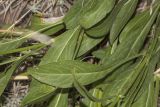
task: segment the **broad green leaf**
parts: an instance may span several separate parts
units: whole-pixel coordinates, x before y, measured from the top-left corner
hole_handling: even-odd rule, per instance
[[[145,37],[149,32],[155,20],[156,19],[159,12],[159,10],[160,6],[157,6],[152,15],[150,19],[141,32],[137,39],[134,43],[132,47],[131,48],[132,52],[131,50],[128,55],[131,56],[129,55],[134,55],[136,51],[137,52],[138,52],[140,48],[141,48],[143,44],[142,44],[145,40],[146,37]]]
[[[113,44],[113,43],[120,33],[123,28],[126,24],[133,14],[137,5],[138,1],[139,0],[128,0],[121,9],[117,16],[116,15],[115,23],[114,21],[113,25],[111,29],[110,36],[110,43]]]
[[[76,68],[77,80],[83,85],[87,85],[96,81],[103,78],[114,70],[118,67],[131,60],[140,56],[141,55],[137,55],[133,57],[131,57],[126,59],[121,61],[121,62],[116,64],[113,66],[108,66],[108,68],[105,66],[98,66],[86,63],[84,63],[77,61],[62,61],[50,63],[43,65],[36,67],[38,68],[33,68],[28,70],[28,73],[38,80],[42,82],[50,85],[55,86],[62,88],[65,88],[72,87],[73,82],[74,80],[71,71],[74,69],[72,68]]]
[[[23,106],[33,104],[38,102],[43,101],[50,97],[54,94],[56,94],[53,92],[57,89],[53,87],[39,82],[39,81],[33,79],[31,83],[30,90],[29,88],[29,93],[27,95],[23,100],[21,104]]]
[[[95,65],[90,64],[86,63],[84,63],[77,61],[57,61],[59,62],[54,62],[39,66],[37,70],[37,68],[29,69],[28,72],[30,74],[35,78],[41,81],[45,82],[49,83],[49,85],[56,86],[62,88],[67,88],[68,86],[71,87],[73,83],[73,77],[71,71],[72,70],[74,69],[72,68],[78,68],[76,69],[77,71],[77,77],[79,74],[82,78],[77,78],[80,79],[85,82],[87,80],[83,79],[84,78],[87,76],[91,75],[95,75],[99,73],[97,72],[94,73],[96,74],[92,74],[93,70],[97,69],[97,66]],[[95,78],[93,76],[90,78],[87,79],[92,80]],[[43,77],[38,79],[37,76],[40,77],[42,76],[43,74]],[[45,78],[47,79],[44,81],[43,80]],[[80,73],[80,74],[78,73],[79,71]],[[53,67],[50,67],[51,66]],[[51,71],[53,72],[50,72]],[[85,75],[86,74],[88,75]]]
[[[53,22],[47,23],[43,21],[40,17],[32,16],[31,20],[31,24],[28,28],[28,29],[35,31],[42,29],[44,30],[41,30],[41,33],[48,35],[51,35],[56,33],[64,28],[64,25],[62,21],[61,20],[57,22]]]
[[[106,36],[109,32],[116,17],[121,8],[127,0],[123,0],[121,1],[117,4],[116,5],[109,15],[108,15],[102,20],[98,23],[89,29],[86,30],[86,33],[91,36],[94,37],[99,37]]]
[[[55,40],[51,47],[48,51],[47,53],[42,60],[41,65],[44,64],[52,62],[55,62],[61,60],[69,60],[74,59],[73,56],[75,53],[76,45],[80,32],[80,28],[78,27],[72,30],[69,30],[56,38],[55,39]]]
[[[99,22],[111,11],[114,6],[116,0],[90,0],[84,7],[81,14],[80,19],[80,25],[86,29],[90,28]]]
[[[147,10],[141,13],[136,14],[136,16],[132,19],[131,20],[126,26],[121,33],[119,39],[120,43],[123,42],[124,42],[124,41],[128,36],[129,34],[130,36],[131,32],[134,32],[138,30],[139,29],[144,29],[141,27],[144,27],[146,25],[146,21],[147,23],[150,17],[149,11]],[[141,26],[139,26],[140,24]]]
[[[83,36],[81,44],[79,49],[78,54],[77,56],[81,56],[87,53],[88,52],[101,42],[104,38],[93,38],[88,36],[84,33],[80,35]]]

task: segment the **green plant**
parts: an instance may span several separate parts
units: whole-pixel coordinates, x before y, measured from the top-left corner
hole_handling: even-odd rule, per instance
[[[24,30],[21,35],[27,35],[7,42],[0,41],[0,48],[1,50],[0,55],[6,55],[19,52],[24,55],[20,57],[14,57],[14,59],[3,59],[2,65],[13,62],[10,67],[0,74],[0,95],[2,94],[12,75],[20,64],[29,56],[36,56],[41,48],[42,49],[48,45],[50,45],[49,49],[36,67],[29,68],[25,74],[26,75],[30,75],[32,79],[28,95],[23,100],[21,106],[39,104],[42,102],[46,102],[46,107],[68,107],[69,100],[73,101],[72,106],[79,107],[157,107],[157,102],[159,90],[159,70],[160,62],[160,1],[156,0],[148,7],[141,11],[136,12],[137,7],[139,0],[122,0],[118,1],[114,0],[77,0],[76,2],[64,18],[64,19],[55,23],[42,23],[38,17],[32,17],[32,23],[28,30]],[[36,38],[42,34],[47,35],[51,37],[44,41],[38,40],[41,42],[31,46],[23,47],[19,47],[29,38]],[[57,36],[52,36],[60,31],[65,31]],[[86,60],[89,55],[93,55],[90,60]],[[94,60],[95,65],[91,60]]]

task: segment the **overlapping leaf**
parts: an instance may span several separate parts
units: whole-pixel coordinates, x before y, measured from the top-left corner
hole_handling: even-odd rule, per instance
[[[40,65],[44,65],[48,63],[56,62],[60,60],[69,60],[67,59],[71,60],[74,59],[74,56],[77,44],[76,43],[78,39],[80,32],[80,28],[78,27],[73,30],[70,30],[56,38],[54,44],[53,42],[52,46],[44,57],[40,63]],[[58,107],[62,105],[61,101],[65,102],[65,105],[62,106],[68,105],[67,104],[68,95],[66,91],[65,94],[62,90],[64,89],[61,90],[61,91],[57,93],[56,91],[55,94],[52,99],[52,101],[51,101],[49,106],[56,107]],[[26,99],[31,99],[29,100],[34,101],[36,97],[36,99],[37,99],[42,95],[38,94],[32,98],[32,93],[30,92],[31,94],[27,96],[26,95]],[[43,84],[39,82],[39,83],[36,87],[36,88],[38,87],[42,87],[43,85]],[[47,90],[39,90],[39,92],[45,92],[45,94]],[[53,93],[54,90],[52,90],[49,94]],[[46,95],[41,97],[44,97],[42,98],[46,97]],[[47,84],[46,87],[49,87]],[[32,92],[35,92],[34,89]],[[72,47],[74,46],[74,48],[70,48]],[[55,66],[53,65],[55,64],[51,65],[51,66]],[[53,56],[54,54],[54,58]]]
[[[55,38],[54,42],[51,47],[48,51],[47,53],[42,60],[41,65],[44,64],[56,61],[63,60],[70,60],[74,58],[74,56],[73,56],[75,53],[76,45],[80,32],[80,28],[78,27],[76,28],[68,31],[56,38]],[[43,61],[44,60],[46,61]]]
[[[119,1],[113,0],[78,0],[71,9],[64,19],[64,23],[67,30],[60,35],[52,39],[52,43],[46,55],[42,59],[39,65],[28,70],[28,74],[32,76],[34,79],[31,84],[30,91],[23,101],[21,105],[27,105],[41,102],[42,101],[48,100],[48,107],[67,107],[68,103],[69,89],[75,87],[80,94],[84,97],[81,107],[116,107],[156,107],[156,104],[158,96],[159,86],[158,74],[153,74],[158,64],[157,64],[160,58],[159,37],[159,9],[160,7],[157,1],[152,5],[151,10],[147,9],[142,12],[134,14],[138,1],[139,0],[123,0]],[[64,28],[63,22],[61,22],[50,24],[42,24],[39,19],[32,23],[37,31],[49,35],[53,34]],[[17,49],[24,41],[20,42],[27,37],[23,37],[20,41],[16,40],[9,43],[0,43],[0,48],[4,51],[0,53],[1,54],[16,52],[20,52],[28,48],[21,48]],[[99,65],[91,64],[80,61],[73,61],[77,58],[81,59],[85,55],[91,52],[96,45],[99,51],[93,52],[93,55],[99,58]],[[11,71],[0,74],[0,81],[6,84],[1,84],[0,93],[1,94],[6,86],[14,70],[11,67]],[[108,40],[103,37],[109,33],[110,31],[110,41],[111,45],[108,44]],[[103,39],[106,44],[102,44],[103,49],[98,45]],[[148,34],[150,34],[154,37],[148,38]],[[92,86],[88,88],[85,88],[86,85]],[[31,49],[37,49],[38,47],[34,48],[34,45]],[[4,47],[7,47],[5,51]],[[142,55],[144,57],[138,57]]]
[[[19,60],[12,65],[11,68],[6,68],[6,72],[1,73],[0,76],[0,84],[1,82],[0,87],[0,97],[6,87],[11,77],[14,72],[19,66],[22,62],[23,61],[29,56],[33,54],[32,52],[28,54],[24,56]]]
[[[116,0],[89,0],[89,2],[87,2],[87,3],[84,7],[82,11],[82,12],[80,20],[80,25],[86,29],[90,28],[96,24],[100,21],[111,11],[114,6]]]
[[[39,66],[36,68],[35,68],[28,70],[29,74],[31,75],[38,80],[42,82],[50,85],[59,87],[64,88],[72,87],[72,86],[74,79],[72,75],[72,71],[74,67],[75,69],[76,67],[77,79],[82,85],[86,85],[94,82],[98,80],[103,78],[114,70],[118,67],[131,60],[140,56],[141,55],[137,55],[132,57],[131,57],[124,60],[119,63],[118,63],[113,66],[108,66],[108,68],[105,66],[101,66],[97,67],[96,65],[89,64],[76,61],[63,61],[50,63],[43,65]]]
[[[84,33],[81,34],[82,38],[81,44],[79,48],[78,55],[76,56],[80,56],[88,52],[89,51],[101,42],[104,38],[93,38],[88,36]]]
[[[136,6],[138,2],[138,0],[128,0],[121,9],[117,16],[116,17],[116,18],[111,29],[110,37],[110,41],[112,45],[113,43],[123,28],[126,24],[133,14],[135,10]]]
[[[109,15],[108,15],[104,18],[98,23],[92,27],[86,30],[86,33],[91,36],[94,37],[99,37],[106,36],[109,32],[116,17],[118,13],[124,4],[127,0],[123,0],[121,1],[117,4],[116,5]]]

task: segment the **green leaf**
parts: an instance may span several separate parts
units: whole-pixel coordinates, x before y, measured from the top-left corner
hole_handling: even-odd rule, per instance
[[[53,97],[50,102],[48,107],[68,107],[68,99],[67,101],[68,97],[68,90],[66,89],[60,89],[60,92],[58,93],[54,96]]]
[[[127,44],[127,42],[131,42],[131,40],[133,40],[133,38],[132,39],[130,39],[130,41],[123,41],[125,45],[124,45],[121,48],[124,47],[126,45],[126,46],[130,46]],[[113,60],[114,57],[116,57],[116,54],[119,55],[118,58],[121,55],[117,53],[115,53],[115,56],[114,56],[113,58],[111,58],[113,60],[113,63],[114,63],[114,60]],[[125,55],[125,54],[128,54],[128,53],[126,53],[124,54],[123,52],[124,52],[124,49],[126,50],[126,48],[123,49],[123,51],[121,51],[122,49],[119,52],[121,51],[121,53]],[[150,27],[148,25],[145,26]],[[130,50],[134,52],[134,50]],[[144,20],[144,18],[142,20]],[[121,72],[120,70],[119,72]],[[115,77],[116,79],[117,77]],[[141,43],[141,40],[140,43]],[[129,34],[129,33],[128,33]],[[130,33],[131,34],[131,33]],[[129,40],[129,39],[128,39]],[[121,45],[121,44],[120,44]],[[128,48],[128,47],[127,47]],[[118,50],[118,49],[117,49]],[[111,57],[112,57],[112,56]],[[115,60],[116,61],[116,60]],[[124,69],[125,70],[125,69]],[[118,72],[118,71],[117,71]],[[117,75],[118,76],[118,75]]]
[[[146,107],[153,107],[153,102],[154,104],[153,100],[154,102],[154,80],[152,79],[149,85],[149,87],[148,91],[149,89],[148,96],[146,103]]]
[[[95,75],[99,73],[97,72],[96,72],[93,74],[91,73],[93,73],[93,69],[97,69],[97,66],[95,65],[90,64],[86,63],[84,63],[77,61],[57,61],[59,62],[55,62],[49,63],[44,65],[44,64],[39,66],[38,68],[29,69],[28,72],[30,74],[35,78],[41,81],[49,83],[49,85],[56,86],[62,88],[67,88],[72,86],[73,82],[73,77],[71,71],[74,67],[77,68],[77,72],[80,72],[80,74],[77,73],[77,76],[80,75],[80,77],[83,77],[78,79],[80,79],[85,82],[87,80],[83,79],[83,78],[90,76],[88,75]],[[92,76],[92,78],[88,78],[89,80],[93,80],[95,78]],[[37,76],[40,77],[42,76],[43,74],[43,77],[38,79]],[[46,80],[45,81],[42,79],[46,78]],[[51,66],[53,67],[50,67]],[[50,72],[51,71],[53,72]]]
[[[139,28],[136,28],[136,26],[138,27],[139,25],[138,23],[142,23],[144,20],[146,24],[142,28],[141,27],[142,31],[146,31],[139,34],[141,35],[139,37],[137,37],[139,41],[139,42],[136,41],[137,44],[141,44],[141,41],[140,40],[143,40],[143,42],[145,38],[141,39],[140,38],[142,35],[142,37],[148,35],[145,33],[148,33],[150,29],[152,24],[156,17],[157,12],[156,10],[153,14],[153,15],[149,22],[145,18],[147,16],[144,15],[148,15],[149,17],[149,13],[143,13],[141,14],[145,16],[145,17],[142,17],[138,16],[134,18],[139,21],[134,25],[133,23],[133,27],[131,25],[131,30],[128,30],[133,32],[131,33],[131,32],[129,33],[128,31],[128,34],[120,44],[117,48],[115,52],[111,55],[109,59],[108,58],[107,56],[107,58],[108,60],[106,60],[108,64],[112,63],[113,61],[113,64],[116,60],[116,62],[120,60],[119,58],[121,57],[122,59],[121,55],[121,53],[124,59],[127,56],[131,56],[134,54],[132,53],[133,51],[135,55],[138,51],[137,52],[136,48],[140,48],[142,46],[138,46],[134,49],[136,50],[131,50],[128,48],[134,44],[130,44],[133,39],[133,37],[136,37],[132,35],[138,34],[138,32],[141,32],[141,30],[137,31],[137,33],[133,34],[134,29],[139,29]],[[106,86],[109,87],[106,89],[111,89],[111,92],[114,88],[115,92],[111,93],[106,90],[106,93],[108,93],[111,95],[104,95],[110,97],[116,96],[114,97],[119,96],[114,94],[118,92],[117,90],[116,92],[116,90],[112,84],[112,82],[110,86]],[[112,100],[115,102],[111,105],[111,107],[118,103],[118,101],[121,101],[119,100],[121,99],[117,98]],[[121,84],[117,82],[118,83],[114,85],[117,87],[118,91],[119,90],[122,84]],[[130,81],[130,83],[127,85],[131,84],[130,78],[131,78],[131,76],[129,77],[125,76],[129,79],[127,80],[124,81]],[[126,90],[131,86],[126,86],[126,87],[121,90]],[[135,76],[136,72],[136,71],[131,71],[134,72],[128,75],[134,74]],[[118,74],[121,72],[122,74],[121,70],[118,70],[117,73]],[[136,77],[132,75],[132,79]],[[127,48],[129,50],[130,52],[127,52]],[[114,78],[120,77],[119,76],[120,75],[117,75],[117,77]],[[123,81],[119,81],[122,83],[125,82]],[[135,23],[137,21],[132,21]],[[128,46],[125,48],[123,47]],[[123,97],[123,94],[119,94],[122,95]],[[132,54],[130,54],[131,51]],[[137,71],[137,72],[141,72],[139,71]],[[128,37],[131,36],[130,38]],[[134,81],[133,79],[132,82]],[[132,40],[131,38],[132,36]],[[133,42],[135,42],[134,40]],[[123,76],[122,78],[124,78]],[[124,93],[126,93],[125,91]],[[134,27],[135,25],[135,28]],[[132,30],[133,28],[133,31]],[[110,87],[112,88],[109,88]]]
[[[83,19],[80,17],[84,17],[85,18],[85,16],[83,14],[87,15],[88,14],[92,15],[101,14],[101,16],[96,19],[94,23],[96,24],[97,23],[105,17],[107,13],[109,13],[113,7],[115,2],[115,0],[110,1],[106,1],[104,0],[100,2],[101,1],[89,0],[79,0],[75,1],[75,3],[71,8],[67,14],[64,19],[64,23],[66,24],[67,29],[72,29],[78,26],[79,24],[79,20]],[[94,13],[92,14],[91,11],[93,11],[92,6],[91,8],[89,7],[93,4],[91,3],[94,3],[93,9],[94,7]],[[88,8],[87,10],[84,8]],[[98,4],[95,3],[98,2]],[[101,13],[98,12],[102,11],[101,12]],[[108,11],[103,11],[106,10]],[[84,19],[87,20],[88,20],[88,19]],[[95,6],[96,4],[96,8]],[[105,10],[102,10],[103,9]]]
[[[51,47],[47,53],[42,59],[42,60],[39,65],[42,66],[48,63],[60,61],[58,60],[64,60],[71,59],[75,58],[73,57],[75,53],[76,43],[78,39],[80,31],[80,28],[78,27],[72,30],[70,30],[61,35],[56,38],[54,43],[53,43]],[[53,106],[57,107],[55,106],[60,106],[62,104],[61,101],[64,102],[64,101],[66,102],[67,100],[68,97],[67,93],[63,93],[59,92],[61,93],[56,93],[56,95],[54,96],[52,96],[52,101],[51,101],[49,106],[50,106],[54,107]],[[38,84],[36,87],[36,88],[41,87],[44,85],[42,84]],[[37,99],[39,97],[38,94],[38,93],[34,92],[38,95],[33,97]],[[45,90],[42,91],[46,93],[48,92],[45,92]],[[31,99],[29,100],[33,100],[35,99]],[[44,96],[43,96],[41,97],[46,97]],[[71,47],[72,45],[72,49]],[[51,91],[50,93],[52,93]],[[67,104],[67,103],[64,103],[66,104]],[[32,94],[31,95],[32,97]]]
[[[113,44],[113,43],[120,33],[123,28],[129,20],[133,14],[137,5],[138,1],[139,0],[128,0],[121,9],[117,16],[116,17],[116,18],[111,29],[110,36],[110,43]]]
[[[41,65],[48,64],[46,63],[56,62],[60,60],[71,60],[75,58],[74,54],[75,54],[77,44],[76,43],[79,37],[80,32],[80,28],[78,27],[76,28],[68,31],[56,38],[54,44],[53,42],[52,46],[42,60],[40,64]],[[65,107],[69,106],[68,105],[68,94],[67,92],[63,92],[63,89],[61,89],[60,93],[57,93],[55,97],[54,95],[49,105],[49,107],[59,107],[63,105]]]
[[[106,89],[104,90],[107,90],[106,93],[108,97],[116,96],[115,95],[117,91],[116,90],[120,88],[118,87],[122,84],[120,83],[124,83],[121,81],[125,81],[129,75],[133,72],[133,70],[139,63],[139,61],[136,62],[131,64],[126,67],[123,66],[119,67],[117,71],[113,71],[115,72],[109,76],[107,76],[107,78],[101,82],[102,85],[103,83]],[[104,94],[103,94],[104,96],[106,95]],[[111,87],[108,86],[110,85]],[[129,61],[128,63],[130,63]],[[106,83],[106,87],[105,85]],[[119,73],[120,72],[122,73]]]
[[[157,50],[155,49],[156,45],[156,42],[157,38],[155,37],[156,38],[151,41],[151,44],[148,49],[145,59],[140,63],[134,71],[134,72],[130,74],[130,76],[126,77],[129,79],[125,82],[123,82],[127,85],[122,84],[124,85],[123,87],[125,88],[120,88],[118,89],[122,91],[121,92],[119,91],[116,92],[120,92],[121,97],[122,96],[126,95],[124,99],[123,98],[123,102],[122,107],[128,107],[128,106],[130,107],[135,97],[139,96],[139,92],[140,94],[142,90],[142,88],[146,89],[146,87],[150,82],[152,77],[152,73],[154,72],[156,66],[157,60],[159,57],[160,56],[153,57],[154,50]],[[113,102],[114,106],[118,101],[117,99],[114,104]],[[153,104],[149,103],[147,104],[151,104],[151,105]],[[148,84],[146,83],[147,81],[148,83]],[[150,59],[153,58],[152,60]]]
[[[123,107],[126,107],[130,105],[131,105],[131,104],[133,101],[134,97],[139,97],[141,93],[143,93],[146,88],[149,87],[149,85],[152,81],[153,82],[153,72],[154,72],[158,61],[157,58],[158,60],[160,56],[158,55],[160,54],[154,55],[153,54],[156,49],[155,48],[157,44],[156,41],[157,43],[157,37],[155,34],[155,36],[151,41],[150,45],[148,49],[148,55],[145,57],[150,57],[150,60],[148,64],[146,60],[146,68],[143,74],[141,75],[143,76],[138,75],[140,76],[136,79],[134,84],[133,84],[126,97],[127,101],[126,100],[124,104],[126,105]],[[154,103],[153,102],[153,92],[154,94],[153,90],[155,89],[150,89],[149,91],[151,95],[151,98],[150,96],[148,101],[150,102],[147,104],[146,103],[146,107],[147,105],[149,106],[147,107],[152,107]],[[153,87],[153,83],[152,84],[150,87],[154,88]],[[141,73],[143,72],[142,70]],[[138,86],[135,86],[136,85]],[[151,90],[153,91],[150,91]]]
[[[95,57],[101,59],[99,60],[104,60],[102,59],[106,56],[109,56],[110,54],[111,47],[106,47],[108,48],[103,48],[96,51],[92,52],[92,55],[95,56]]]
[[[10,41],[0,43],[0,47],[1,53],[0,51],[1,54],[5,54],[15,52],[18,50],[14,50],[17,48],[23,44],[21,43],[24,43],[28,38],[32,38],[33,36],[37,36],[38,33],[36,32],[39,32],[45,29],[46,28],[44,28],[39,30],[32,32],[34,31],[24,30],[22,28],[23,34],[22,32],[22,37],[21,37],[14,39],[13,39]]]
[[[116,39],[112,45],[112,48],[110,54],[113,54],[117,48],[118,46],[118,39]]]
[[[30,53],[26,55],[21,57],[21,59],[16,62],[13,63],[13,65],[11,65],[11,68],[6,68],[6,71],[0,74],[0,84],[1,82],[0,87],[0,97],[6,87],[13,73],[19,66],[22,62],[23,61],[29,56],[32,55],[32,52]]]
[[[121,34],[120,33],[120,38],[119,39],[120,43],[125,41],[129,34],[130,36],[131,34],[131,32],[135,32],[138,31],[139,32],[138,28],[139,29],[141,29],[142,30],[150,18],[150,14],[148,10],[145,11],[141,13],[136,14],[134,18],[132,19],[131,20],[126,26],[123,30]],[[142,26],[139,26],[140,25]]]
[[[144,67],[141,71],[137,77],[135,81],[132,85],[128,92],[123,100],[124,101],[122,105],[122,107],[128,107],[129,106],[130,107],[136,95],[140,89],[141,89],[144,82],[146,78],[147,72],[146,68]]]
[[[86,29],[90,28],[99,22],[111,11],[114,6],[116,0],[89,0],[89,2],[87,2],[87,3],[84,7],[81,14],[80,19],[80,25]]]
[[[131,57],[126,59],[121,61],[121,62],[114,65],[115,66],[111,66],[105,67],[107,66],[98,66],[86,63],[84,63],[77,61],[62,61],[50,63],[43,65],[37,67],[37,68],[30,69],[29,68],[28,73],[38,80],[42,82],[50,85],[55,86],[62,88],[65,88],[72,87],[73,82],[74,80],[71,71],[74,69],[72,68],[76,68],[77,72],[77,80],[83,85],[87,85],[96,81],[103,78],[114,70],[118,67],[131,60],[135,58],[140,56],[141,55],[137,55],[133,57]]]
[[[94,102],[86,98],[84,98],[83,100],[82,98],[81,106],[84,107],[102,107],[101,103],[99,102]],[[101,90],[99,89],[94,88],[89,91],[92,95],[93,96],[96,98],[101,99],[102,98],[102,94],[103,94]]]
[[[154,88],[153,83],[154,85],[153,78],[150,82],[149,86],[147,87],[139,99],[134,103],[133,104],[132,106],[135,107],[153,107],[153,103],[154,97],[153,99],[154,95]]]
[[[146,100],[147,98],[148,90],[149,89],[145,90],[141,96],[137,101],[132,104],[132,107],[145,107]]]
[[[75,54],[76,45],[80,32],[80,28],[78,27],[72,30],[69,30],[56,38],[55,39],[55,40],[50,49],[49,49],[47,53],[44,57],[41,62],[41,65],[44,64],[52,62],[55,62],[61,60],[69,60],[74,59],[73,55]]]
[[[5,51],[9,51],[18,47],[21,45],[22,45],[23,42],[25,42],[26,38],[17,38],[19,39],[15,39],[7,42],[0,43],[0,48],[1,52]]]
[[[134,52],[138,52],[140,48],[141,48],[143,44],[142,44],[145,40],[146,36],[149,32],[155,20],[156,19],[159,12],[159,10],[160,6],[156,6],[156,7],[152,15],[151,16],[150,20],[148,22],[142,30],[136,41],[134,42],[132,47],[131,48],[132,51],[129,52],[128,56],[133,55],[136,53]]]
[[[75,70],[74,68],[72,72],[71,70],[74,81],[74,86],[81,95],[91,100],[92,101],[98,102],[102,102],[103,100],[102,99],[98,99],[90,94],[86,88],[80,84],[78,80],[77,79],[75,72],[76,72],[76,68]]]
[[[16,58],[12,58],[4,60],[5,61],[0,62],[0,66],[3,65],[17,61],[21,58],[19,57],[14,57]]]
[[[117,91],[117,93],[116,97],[115,97],[112,99],[113,103],[108,107],[113,107],[118,103],[121,98],[122,100],[124,96],[124,98],[127,96],[125,96],[132,86],[136,80],[139,75],[141,75],[141,70],[143,73],[144,68],[146,64],[146,60],[141,60],[139,64],[133,69],[132,73],[129,74],[129,75],[123,83],[122,83]]]
[[[83,36],[81,44],[79,49],[78,54],[77,56],[81,56],[87,53],[88,52],[102,41],[104,38],[93,38],[88,36],[84,33],[80,35]]]
[[[123,42],[120,43],[117,47],[114,53],[110,56],[108,60],[105,60],[105,64],[113,63],[130,56],[135,55],[139,52],[143,45],[147,35],[149,32],[156,18],[158,13],[158,8],[159,8],[158,6],[152,15],[150,15],[148,11],[146,12],[144,12],[138,15],[126,26],[126,30],[128,35],[126,36],[124,36]],[[143,26],[138,26],[141,25]],[[150,16],[152,17],[149,17]]]
[[[27,95],[23,100],[21,104],[23,106],[37,103],[38,102],[43,101],[48,98],[52,96],[52,95],[56,93],[53,92],[57,89],[53,87],[45,84],[41,83],[38,81],[34,79],[33,79],[31,83],[30,90],[29,88],[29,93]]]
[[[155,83],[155,91],[154,96],[153,107],[157,107],[158,103],[157,105],[159,95],[160,85],[159,80],[156,76]]]
[[[16,49],[8,50],[0,52],[0,55],[10,54],[13,53],[25,51],[33,49],[36,49],[41,47],[45,44],[36,44],[38,45],[29,46]]]
[[[28,29],[35,31],[42,29],[40,33],[46,34],[47,35],[51,35],[56,33],[64,28],[64,25],[62,21],[61,20],[57,22],[53,22],[49,23],[44,22],[40,17],[32,16],[31,20],[31,24],[28,28]]]
[[[145,80],[141,87],[142,88],[138,90],[138,94],[137,92],[135,99],[134,97],[134,101],[135,101],[141,96],[144,91],[149,85],[150,82],[153,77],[153,73],[155,70],[159,57],[160,57],[158,53],[157,55],[152,56],[148,65],[147,66],[147,70],[146,68],[147,72],[147,75]]]
[[[106,36],[109,32],[116,17],[121,8],[127,0],[123,0],[121,1],[117,4],[116,5],[109,15],[108,15],[102,20],[98,23],[89,29],[86,30],[86,33],[91,36],[94,37],[99,37]]]
[[[103,89],[104,93],[103,94],[103,99],[110,98],[110,99],[118,96],[117,93],[120,88],[125,81],[127,80],[128,76],[132,73],[134,68],[138,65],[138,61],[137,63],[135,63],[131,65],[129,65],[126,67],[123,66],[121,67],[117,70],[111,75],[107,77],[104,81],[101,82]],[[107,105],[109,103],[105,102],[107,103],[103,103],[103,105]],[[122,73],[119,73],[120,72]]]
[[[79,17],[84,6],[86,4],[90,1],[88,0],[77,0],[77,2],[76,0],[74,4],[65,16],[64,18],[64,22],[66,26],[67,29],[73,29],[78,26],[79,26]]]

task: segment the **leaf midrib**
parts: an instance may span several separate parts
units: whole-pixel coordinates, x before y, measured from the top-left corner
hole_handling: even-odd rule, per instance
[[[62,49],[57,57],[55,61],[59,61],[58,60],[62,54],[70,40],[71,40],[74,34],[79,28],[79,26],[78,26],[71,35],[67,42],[65,44],[62,48]]]

